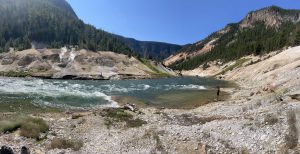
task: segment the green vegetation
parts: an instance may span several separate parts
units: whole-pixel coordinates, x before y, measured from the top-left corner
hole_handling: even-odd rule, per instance
[[[12,121],[2,120],[4,121],[0,121],[0,132],[9,133],[10,133],[20,128],[21,126],[21,125],[20,121]]]
[[[138,119],[128,119],[124,122],[126,122],[126,126],[130,128],[139,127],[145,124],[147,124],[147,122],[143,120],[136,118]]]
[[[0,132],[9,133],[10,133],[19,129],[20,129],[20,135],[25,137],[39,139],[41,133],[45,133],[49,130],[49,126],[47,124],[44,120],[39,118],[25,117],[16,117],[9,120],[6,120],[0,121]]]
[[[151,138],[155,141],[156,145],[155,143],[155,149],[160,152],[163,153],[167,153],[163,145],[159,135],[164,136],[162,135],[166,132],[162,131],[156,132],[155,130],[151,129],[147,130],[145,130],[145,132],[144,137],[147,138]]]
[[[0,76],[13,77],[26,77],[31,75],[29,74],[31,73],[22,71],[18,72],[14,71],[10,71],[8,72],[0,72]]]
[[[297,120],[296,116],[295,111],[291,110],[287,112],[287,118],[288,128],[288,132],[285,137],[286,144],[289,150],[290,149],[294,149],[298,144],[298,135],[297,124]]]
[[[141,61],[141,62],[153,71],[157,73],[161,72],[155,68],[151,63],[150,60],[142,58]]]
[[[106,109],[102,115],[104,118],[105,116],[105,125],[109,128],[115,124],[120,122],[124,122],[126,123],[126,127],[131,128],[135,127],[139,127],[148,122],[146,122],[140,119],[136,118],[131,114],[127,112],[122,109]]]
[[[243,58],[238,60],[234,63],[235,64],[226,67],[221,73],[220,73],[216,75],[224,74],[229,71],[232,71],[233,69],[241,67],[244,63],[250,60],[252,58]]]
[[[251,55],[251,54],[258,55],[263,55],[272,51],[280,50],[288,46],[295,46],[300,45],[300,23],[295,24],[290,22],[283,23],[278,27],[273,27],[267,26],[262,22],[255,22],[252,27],[246,28],[240,28],[239,23],[227,25],[225,29],[229,31],[223,34],[216,32],[210,35],[210,36],[203,40],[194,44],[186,46],[178,52],[191,52],[199,50],[203,48],[205,44],[214,39],[218,38],[214,44],[214,48],[210,52],[188,59],[188,60],[176,63],[171,66],[173,69],[182,70],[188,70],[196,68],[202,64],[204,64],[210,61],[219,60],[223,62],[227,62],[239,59],[244,56]],[[276,7],[270,7],[282,15],[286,14],[289,15],[296,16],[300,11],[292,10],[286,10]]]
[[[171,44],[159,42],[143,41],[139,41],[131,38],[127,38],[120,36],[116,35],[117,39],[118,38],[127,45],[134,51],[135,51],[145,58],[154,60],[159,61],[163,60],[168,57],[172,54],[176,52],[182,48],[182,46],[174,44]]]
[[[50,145],[50,149],[69,149],[69,148],[75,151],[79,151],[83,146],[83,142],[82,141],[74,140],[75,141],[71,140],[63,139],[59,138],[55,138],[51,141]]]
[[[264,123],[267,125],[273,125],[277,123],[278,123],[279,120],[278,119],[276,115],[272,114],[269,114],[265,115],[264,119]]]
[[[156,73],[152,73],[153,76],[158,78],[171,77],[171,75],[160,71],[151,64],[150,60],[142,58],[141,57],[140,61],[154,72]]]
[[[12,47],[19,51],[26,49],[31,48],[31,42],[37,42],[45,45],[49,48],[59,48],[66,45],[71,46],[75,46],[80,49],[84,48],[94,51],[110,51],[132,55],[134,54],[130,48],[120,41],[113,35],[102,30],[99,30],[92,26],[86,24],[78,18],[67,2],[63,0],[0,0],[1,5],[0,8],[0,52],[7,52],[11,46]]]
[[[33,104],[31,100],[20,100],[8,101],[4,99],[6,98],[0,98],[0,113],[10,112],[14,113],[23,114],[32,114],[49,112],[53,113],[54,112],[60,112],[61,110],[56,108],[48,107],[44,107],[34,104]],[[0,116],[0,120],[2,119]]]
[[[49,131],[49,127],[46,122],[42,119],[38,118],[26,118],[21,124],[20,135],[29,138],[34,138],[39,139],[41,133],[45,133],[45,132]]]

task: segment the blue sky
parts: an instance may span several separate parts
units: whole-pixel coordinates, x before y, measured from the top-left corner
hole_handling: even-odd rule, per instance
[[[71,5],[79,17],[85,22],[112,33],[119,34],[124,36],[146,41],[156,41],[180,44],[192,43],[201,40],[213,32],[222,28],[229,23],[237,22],[244,18],[249,11],[255,10],[272,5],[276,5],[284,8],[295,9],[300,9],[300,0],[67,0]]]

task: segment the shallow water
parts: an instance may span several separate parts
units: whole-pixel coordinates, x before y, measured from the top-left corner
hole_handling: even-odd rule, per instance
[[[37,79],[15,78],[4,78],[4,77],[0,79],[0,103],[20,102],[31,102],[38,105],[65,108],[91,108],[109,106],[118,106],[116,100],[122,101],[139,102],[152,106],[168,107],[175,108],[181,108],[197,106],[210,101],[215,97],[215,86],[228,87],[233,85],[227,82],[208,78],[190,77],[159,79],[137,80],[102,81],[76,80],[51,80]]]

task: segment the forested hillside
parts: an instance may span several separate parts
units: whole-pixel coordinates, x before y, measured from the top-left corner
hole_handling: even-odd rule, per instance
[[[299,20],[300,14],[300,10],[286,10],[275,6],[271,6],[254,12],[250,12],[243,20],[238,23],[230,24],[220,31],[214,33],[202,41],[196,43],[185,47],[178,52],[181,53],[185,53],[187,56],[177,61],[171,65],[174,69],[183,70],[181,69],[188,70],[196,68],[200,65],[210,61],[219,60],[226,62],[240,58],[244,56],[253,54],[260,55],[276,50],[280,50],[288,46],[293,46],[300,45],[300,25]],[[200,52],[208,42],[212,42],[212,49],[208,52]]]
[[[86,24],[78,18],[68,3],[64,0],[0,0],[0,52],[8,51],[10,47],[14,47],[17,50],[22,50],[31,48],[31,42],[36,42],[44,44],[50,48],[59,48],[66,45],[74,45],[80,48],[88,49],[94,51],[112,51],[127,54],[133,54],[133,51],[122,42],[117,39],[113,35],[102,30],[99,30],[92,26]]]
[[[135,39],[131,38],[127,38],[122,36],[116,35],[117,39],[118,38],[133,50],[140,54],[142,57],[147,58],[153,59],[159,61],[160,61],[175,53],[182,48],[182,46],[174,44],[165,43],[161,42],[147,41],[139,41]]]

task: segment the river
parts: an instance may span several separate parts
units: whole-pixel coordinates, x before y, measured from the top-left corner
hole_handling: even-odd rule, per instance
[[[16,78],[12,78],[0,77],[0,103],[25,102],[29,102],[37,105],[62,108],[83,108],[110,107],[114,107],[121,103],[133,103],[142,104],[148,106],[154,106],[172,108],[189,108],[196,107],[209,102],[216,98],[215,86],[228,87],[232,86],[232,84],[227,82],[210,78],[190,77],[171,78],[161,79],[127,80],[113,80],[109,81],[91,80],[54,80],[38,79]],[[226,98],[226,93],[221,93],[222,97]]]

